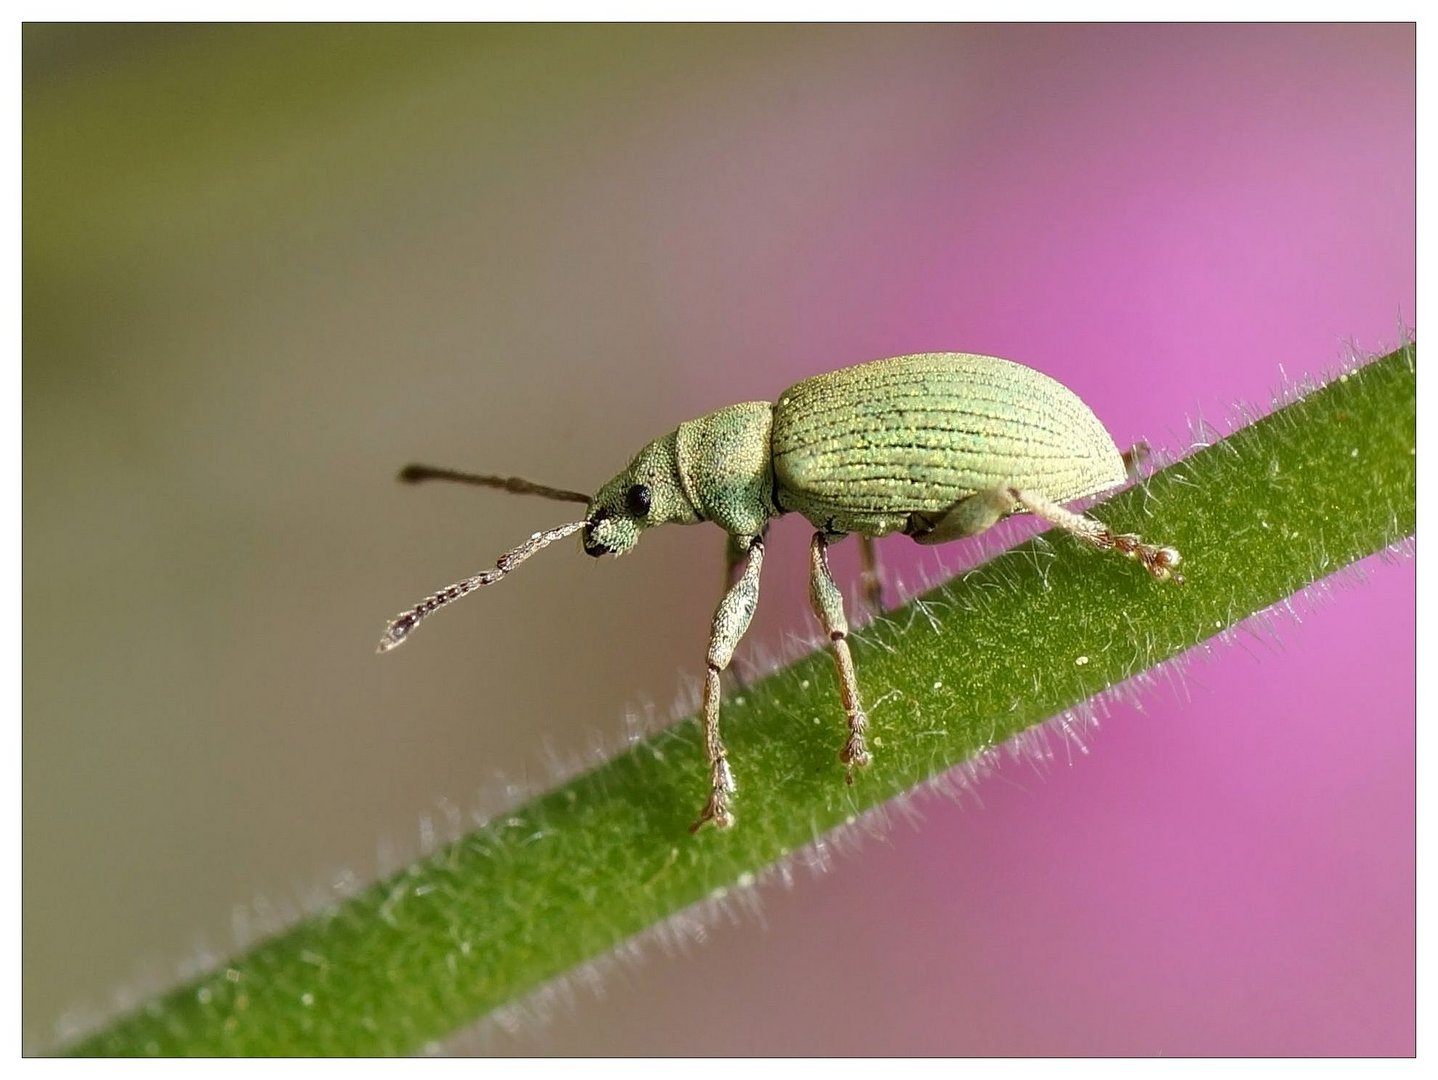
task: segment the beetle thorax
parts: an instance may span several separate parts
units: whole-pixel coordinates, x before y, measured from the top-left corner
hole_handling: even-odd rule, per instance
[[[714,522],[734,536],[755,536],[761,534],[767,520],[778,513],[773,501],[773,478],[771,439],[773,406],[766,402],[750,402],[730,406],[680,425],[676,433],[677,472],[690,500],[704,518]]]

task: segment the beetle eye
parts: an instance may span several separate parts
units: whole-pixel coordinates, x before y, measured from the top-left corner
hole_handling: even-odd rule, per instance
[[[643,518],[647,516],[651,507],[651,499],[649,487],[639,484],[629,488],[625,495],[625,509],[632,517]]]

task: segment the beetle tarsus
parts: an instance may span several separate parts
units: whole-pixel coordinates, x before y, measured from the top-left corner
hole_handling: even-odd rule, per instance
[[[1102,549],[1115,551],[1138,562],[1158,581],[1171,581],[1175,584],[1184,584],[1184,577],[1173,569],[1183,560],[1181,554],[1173,547],[1145,543],[1135,534],[1113,534],[1105,530],[1093,538],[1093,543]]]
[[[734,822],[734,815],[730,806],[730,798],[737,789],[726,757],[721,755],[715,761],[711,770],[711,794],[699,817],[689,828],[690,834],[695,833],[707,823],[712,822],[717,829],[728,829]]]
[[[689,832],[694,835],[705,825],[711,823],[718,829],[725,830],[732,826],[735,819],[728,803],[728,798],[716,790],[710,797],[698,819],[689,826]]]
[[[861,713],[856,717],[851,719],[851,732],[838,758],[846,767],[846,784],[852,785],[854,781],[854,769],[868,767],[873,759],[867,748],[864,732],[866,725],[866,717]]]

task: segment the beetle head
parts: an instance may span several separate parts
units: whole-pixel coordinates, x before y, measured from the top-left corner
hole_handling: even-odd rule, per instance
[[[680,479],[675,449],[676,432],[651,443],[638,453],[628,466],[603,486],[590,502],[583,534],[583,550],[594,558],[606,554],[623,554],[633,547],[644,529],[667,523],[693,523],[701,520]]]

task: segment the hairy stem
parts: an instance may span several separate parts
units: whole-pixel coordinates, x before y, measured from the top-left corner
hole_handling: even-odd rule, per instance
[[[1358,369],[1174,465],[1095,510],[1106,524],[1180,549],[1186,585],[1158,585],[1134,565],[1052,533],[1022,545],[901,607],[849,639],[867,702],[874,764],[849,787],[836,756],[843,729],[829,656],[809,655],[726,701],[723,733],[741,785],[736,828],[690,836],[687,829],[705,788],[704,752],[697,723],[687,721],[642,742],[611,762],[537,799],[125,1017],[70,1049],[77,1054],[381,1054],[414,1052],[690,905],[752,876],[834,827],[1181,653],[1342,567],[1409,536],[1415,528],[1415,346]]]

